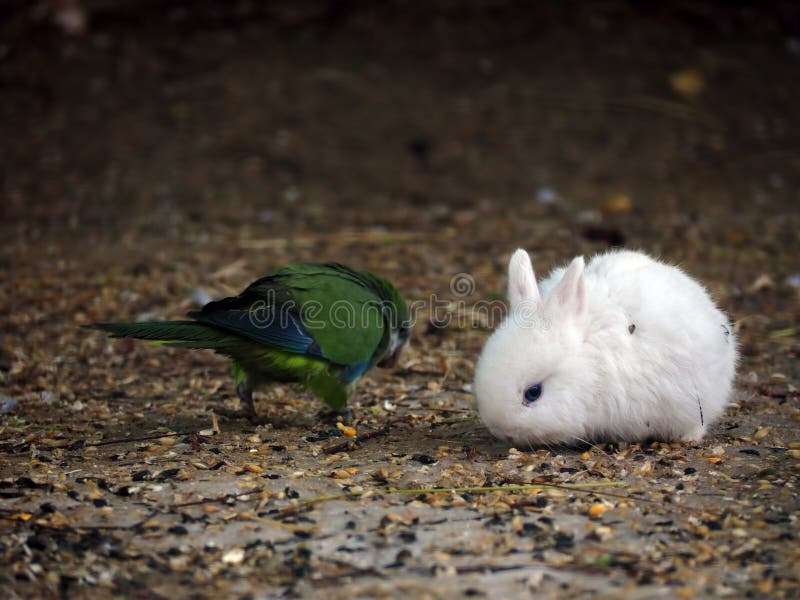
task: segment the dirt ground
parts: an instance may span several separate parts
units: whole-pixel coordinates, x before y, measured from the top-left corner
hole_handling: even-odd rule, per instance
[[[0,578],[4,597],[270,598],[465,597],[799,597],[800,335],[800,11],[796,3],[584,3],[302,1],[294,3],[120,0],[87,1],[88,29],[71,36],[52,24],[53,5],[5,1],[0,4]],[[471,408],[470,386],[475,360],[492,324],[469,318],[471,304],[502,297],[508,254],[520,245],[531,251],[540,274],[572,257],[621,244],[641,248],[681,265],[703,281],[736,323],[742,354],[735,401],[701,444],[610,444],[588,448],[513,449],[490,438]],[[408,300],[426,302],[399,368],[368,372],[347,415],[338,417],[290,386],[276,386],[259,396],[259,408],[272,425],[212,418],[214,406],[237,404],[225,361],[210,353],[156,348],[79,328],[96,320],[175,319],[204,300],[234,293],[270,269],[290,261],[330,259],[370,269],[393,280]],[[447,303],[451,317],[430,310],[432,296]],[[342,436],[338,423],[357,429],[356,441]]]

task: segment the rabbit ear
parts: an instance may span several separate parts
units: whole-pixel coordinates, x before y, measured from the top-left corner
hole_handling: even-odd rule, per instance
[[[508,293],[509,303],[512,310],[518,307],[524,303],[534,305],[540,303],[540,296],[530,258],[527,252],[523,249],[518,249],[512,256],[509,262],[509,274]]]
[[[583,256],[578,256],[571,262],[557,286],[555,290],[555,297],[558,305],[566,316],[577,318],[579,324],[583,325],[586,321],[588,311],[584,278],[584,272],[585,264]]]

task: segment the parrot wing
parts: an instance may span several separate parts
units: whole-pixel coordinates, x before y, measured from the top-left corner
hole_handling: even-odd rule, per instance
[[[346,378],[357,378],[375,362],[382,352],[388,337],[381,311],[380,299],[363,278],[355,271],[337,263],[329,263],[321,265],[295,264],[287,266],[254,282],[238,296],[209,303],[202,310],[188,313],[196,321],[230,331],[267,346],[293,353],[311,355],[347,367]]]
[[[281,314],[274,305],[268,305],[261,299],[251,300],[240,296],[208,304],[200,311],[190,312],[188,316],[201,323],[234,333],[266,346],[293,353],[323,357],[313,338],[306,332],[299,318],[295,315],[288,313]],[[236,303],[230,301],[237,299],[241,301]]]

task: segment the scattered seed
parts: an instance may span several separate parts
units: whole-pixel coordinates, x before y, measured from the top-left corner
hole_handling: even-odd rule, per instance
[[[609,506],[602,503],[595,503],[590,507],[588,512],[590,517],[596,518],[600,516],[609,510]]]

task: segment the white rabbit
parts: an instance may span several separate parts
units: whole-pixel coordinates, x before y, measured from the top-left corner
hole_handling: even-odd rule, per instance
[[[575,258],[567,268],[557,268],[538,287],[528,253],[519,248],[509,262],[509,314],[488,340],[477,364],[473,389],[480,417],[494,436],[520,446],[589,441],[700,440],[708,425],[719,418],[730,398],[737,359],[737,345],[727,317],[716,307],[705,288],[681,270],[635,251],[615,251],[595,256],[585,268],[583,256]]]

